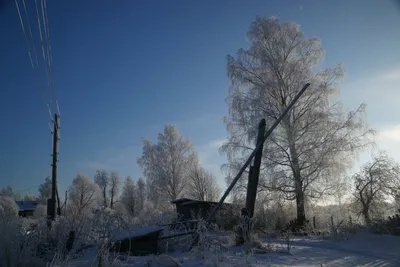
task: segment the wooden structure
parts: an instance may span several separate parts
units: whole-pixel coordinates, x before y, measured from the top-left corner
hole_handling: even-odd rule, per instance
[[[39,201],[15,201],[19,208],[19,213],[18,211],[19,216],[24,217],[29,217],[33,216],[35,210],[39,204]]]
[[[129,231],[116,231],[112,233],[111,238],[114,243],[109,250],[121,253],[127,253],[134,256],[141,256],[158,253],[158,241],[162,232],[165,228],[158,226],[150,226],[146,227],[139,228]]]
[[[205,201],[196,200],[185,198],[181,198],[183,199],[179,199],[171,201],[172,204],[175,204],[178,217],[179,221],[189,221],[195,219],[202,219],[206,220],[214,208],[219,202]],[[234,205],[230,203],[223,203],[222,208],[233,212],[234,209]],[[218,223],[214,217],[211,223]]]
[[[306,83],[297,95],[293,99],[290,103],[286,108],[275,121],[266,133],[262,137],[259,135],[257,139],[257,145],[228,187],[223,195],[219,201],[214,207],[211,212],[207,220],[208,222],[212,222],[218,210],[223,204],[226,198],[242,175],[251,162],[257,155],[255,154],[262,155],[262,150],[264,142],[266,141],[275,129],[280,123],[282,119],[286,116],[289,111],[302,95],[310,85],[310,83]],[[249,190],[252,192],[256,186],[254,186],[259,179],[255,175],[258,175],[258,172],[254,175],[250,173],[249,181],[251,181],[253,189]],[[252,209],[255,202],[256,196],[248,196],[246,200],[248,208]],[[265,131],[265,126],[262,125],[264,121],[261,121],[259,127],[259,134]],[[192,248],[198,243],[199,239],[198,234],[194,239],[192,244]],[[261,156],[257,161],[261,162]],[[254,162],[258,165],[258,163]]]

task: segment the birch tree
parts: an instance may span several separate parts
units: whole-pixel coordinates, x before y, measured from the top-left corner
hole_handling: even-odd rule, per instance
[[[129,215],[134,216],[137,214],[137,192],[135,183],[132,178],[128,176],[125,180],[123,187],[121,196],[121,200],[122,204]]]
[[[142,211],[144,207],[146,199],[146,184],[143,178],[139,178],[137,182],[137,190],[138,212]]]
[[[257,132],[257,125],[262,118],[266,118],[267,126],[273,123],[288,105],[305,83],[309,82],[311,85],[279,125],[264,146],[260,184],[265,189],[279,191],[288,199],[296,200],[297,214],[297,222],[301,227],[306,220],[304,204],[306,197],[321,197],[334,183],[335,177],[339,177],[351,164],[354,154],[364,148],[370,141],[366,138],[373,133],[365,124],[364,119],[365,104],[361,104],[355,111],[346,112],[341,103],[335,99],[338,84],[344,73],[343,68],[339,65],[334,68],[316,71],[323,58],[324,51],[318,38],[306,38],[298,25],[294,23],[282,22],[275,18],[258,17],[251,25],[247,34],[250,46],[246,49],[240,49],[235,56],[227,56],[227,72],[231,82],[227,101],[229,108],[229,114],[225,119],[229,137],[228,142],[222,146],[221,151],[227,155],[229,164],[224,167],[230,172],[238,170],[254,148]]]
[[[12,198],[13,196],[14,198],[14,194],[12,186],[8,186],[4,188],[1,188],[0,191],[0,196],[7,196]]]
[[[396,198],[394,193],[400,184],[400,165],[383,152],[378,155],[373,157],[372,160],[365,165],[361,170],[361,171],[354,175],[355,190],[354,195],[359,208],[359,212],[363,217],[367,225],[370,225],[372,220],[372,215],[377,212],[380,204],[391,197]]]
[[[47,200],[51,198],[52,192],[52,182],[50,177],[48,175],[45,179],[45,182],[39,186],[39,197],[42,204],[47,204]]]
[[[193,198],[197,200],[208,201],[218,201],[221,191],[217,183],[215,178],[212,174],[196,164],[188,176],[189,183],[188,187],[189,195]]]
[[[102,201],[104,207],[107,208],[108,206],[108,195],[109,177],[108,172],[104,170],[96,170],[96,172],[94,178],[95,183],[98,185],[101,191]]]
[[[116,172],[112,172],[110,178],[110,186],[109,190],[110,202],[110,208],[113,209],[115,203],[118,197],[120,191],[121,179],[120,175]]]
[[[154,145],[150,140],[146,139],[143,142],[143,151],[142,155],[137,161],[154,193],[161,197],[164,200],[173,200],[182,197],[187,187],[187,180],[186,180],[190,167],[197,158],[195,151],[191,143],[182,136],[179,133],[177,128],[171,125],[167,125],[165,128],[163,133],[158,133],[158,142]]]
[[[69,192],[69,200],[76,212],[80,215],[90,210],[90,209],[96,201],[98,192],[99,192],[99,188],[97,184],[91,182],[89,177],[82,174],[77,174],[76,178],[73,181],[70,187]]]

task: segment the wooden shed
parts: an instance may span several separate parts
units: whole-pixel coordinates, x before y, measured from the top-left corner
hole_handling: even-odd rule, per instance
[[[15,201],[19,208],[19,213],[18,211],[19,216],[24,217],[29,217],[33,216],[35,210],[39,204],[39,201]]]
[[[206,201],[196,200],[185,198],[174,200],[170,202],[175,205],[179,220],[186,221],[200,218],[206,220],[213,209],[219,202]],[[232,210],[232,213],[234,208],[233,204],[229,203],[223,203],[222,209],[228,210]],[[213,222],[216,223],[216,221],[214,218]]]
[[[119,253],[128,253],[129,255],[140,256],[158,253],[158,240],[160,235],[164,228],[159,226],[150,226],[146,227],[138,228],[128,231],[114,231],[111,236],[111,238],[114,242],[114,245],[110,249],[111,251],[115,251]]]

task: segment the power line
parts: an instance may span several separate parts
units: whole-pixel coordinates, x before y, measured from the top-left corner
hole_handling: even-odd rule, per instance
[[[27,48],[32,68],[34,68],[33,62],[31,54],[29,47],[29,45],[25,29],[23,21],[19,7],[17,0],[15,0],[15,2],[18,13],[19,16],[22,29],[26,43]]]
[[[28,54],[30,60],[31,66],[33,70],[35,69],[30,48],[29,43],[25,29],[19,6],[17,0],[15,0],[15,2],[19,17],[25,41]],[[36,88],[40,98],[42,106],[46,110],[45,102],[43,96],[40,91],[39,86],[36,87]],[[38,83],[37,79],[36,82]],[[50,116],[51,118],[51,115]]]
[[[36,11],[36,15],[38,27],[40,40],[42,53],[43,61],[45,64],[47,60],[44,49],[42,33],[42,27],[41,25],[39,13],[37,4],[37,0],[35,0]],[[50,87],[49,75],[48,74],[48,68],[46,64],[45,69],[48,86]]]
[[[53,93],[53,97],[55,106],[54,113],[57,112],[59,116],[60,115],[60,111],[58,103],[57,92],[55,85],[54,78],[53,65],[52,52],[50,39],[50,35],[49,24],[46,0],[41,0],[42,6],[42,13],[44,24],[45,38],[46,36],[47,45],[48,61],[50,73],[51,87]]]
[[[46,63],[47,61],[44,49],[41,25],[39,13],[37,4],[37,0],[35,0],[36,14],[37,21],[41,46],[43,62],[44,64],[45,74],[48,87],[49,88],[51,87],[50,82],[49,73],[48,75],[49,69]],[[28,24],[31,36],[32,44],[34,48],[38,70],[40,69],[36,51],[34,39],[32,33],[30,26],[30,23]],[[29,18],[28,13],[26,9],[25,2],[25,0],[22,0],[24,5],[25,11],[28,21],[29,23]],[[50,109],[49,105],[48,107],[50,115],[51,114],[53,113]],[[52,103],[51,96],[51,91],[50,94],[50,103]],[[46,91],[43,87],[44,93]],[[52,114],[51,117],[52,119]]]
[[[28,191],[32,189],[38,188],[41,184],[37,184],[39,185],[36,185],[26,189],[15,191],[12,192],[14,193],[19,193]]]
[[[15,0],[15,2],[19,17],[28,53],[32,69],[36,78],[36,88],[40,98],[42,105],[46,112],[46,113],[49,112],[50,118],[53,119],[52,117],[52,113],[49,108],[49,106],[45,104],[45,100],[44,100],[46,97],[45,90],[43,86],[41,86],[40,71],[39,63],[36,50],[31,27],[29,17],[27,10],[26,5],[24,0],[23,1],[22,0],[25,13],[27,25],[30,35],[31,46],[30,44],[27,35],[26,30],[21,13],[21,11],[17,0]],[[41,93],[39,88],[41,87],[43,92]],[[46,105],[48,110],[47,112],[46,110]],[[35,64],[36,62],[36,66],[35,68]]]
[[[41,11],[39,14],[39,6],[36,0],[35,0],[36,18],[38,28],[43,61],[46,81],[42,89],[44,97],[45,99],[47,94],[46,91],[50,93],[49,101],[46,105],[52,122],[48,124],[53,138],[53,144],[52,179],[52,197],[47,204],[52,206],[48,211],[54,220],[56,214],[55,211],[55,205],[57,186],[57,181],[58,143],[59,137],[58,133],[59,127],[58,120],[60,112],[54,80],[50,36],[46,0],[41,0],[40,5]],[[30,40],[31,46],[30,46],[19,6],[17,0],[15,0],[16,5],[24,35],[31,63],[32,69],[38,72],[39,83],[44,78],[40,74],[40,66],[38,58],[38,52],[37,52],[30,22],[28,11],[26,7],[25,0],[22,0],[30,36]],[[51,129],[52,124],[53,122],[54,130]],[[42,101],[43,107],[44,105],[44,101]],[[40,84],[38,88],[39,91]]]

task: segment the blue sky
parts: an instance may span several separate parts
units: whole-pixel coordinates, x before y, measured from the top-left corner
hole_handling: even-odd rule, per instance
[[[92,177],[97,168],[119,171],[123,177],[130,175],[137,179],[142,174],[135,160],[141,153],[141,138],[146,137],[155,140],[158,131],[162,131],[165,124],[172,123],[196,146],[203,166],[214,172],[223,186],[224,180],[218,166],[226,161],[218,152],[218,147],[227,135],[221,119],[227,114],[228,108],[224,101],[228,91],[229,82],[226,76],[226,55],[235,53],[238,48],[246,46],[245,36],[249,25],[257,15],[274,16],[299,23],[307,37],[319,37],[326,52],[324,67],[331,67],[342,62],[347,70],[345,80],[341,87],[340,97],[348,108],[354,108],[362,102],[367,102],[368,123],[379,131],[378,144],[400,161],[400,110],[397,106],[400,99],[400,6],[393,1],[360,0],[346,1],[166,1],[74,1],[48,1],[48,11],[55,82],[61,111],[61,129],[59,179],[61,190],[65,190],[79,171]],[[48,127],[49,117],[41,105],[15,5],[10,1],[11,5],[4,5],[0,11],[0,31],[2,38],[0,45],[0,114],[1,128],[0,151],[0,186],[13,185],[16,191],[34,187],[43,182],[46,175],[50,175],[51,136]],[[34,13],[32,2],[27,0],[32,19]],[[37,187],[29,191],[36,194]]]

